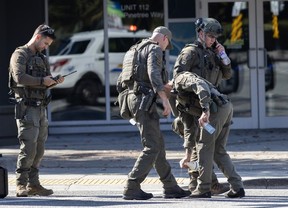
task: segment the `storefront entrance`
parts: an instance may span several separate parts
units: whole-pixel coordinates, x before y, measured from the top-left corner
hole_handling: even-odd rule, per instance
[[[287,116],[288,118],[288,88],[286,82],[288,75],[288,42],[286,41],[288,29],[288,1],[267,1],[263,0],[245,1],[223,1],[207,0],[201,2],[200,16],[216,18],[223,26],[224,30],[224,35],[219,40],[227,49],[232,60],[234,75],[232,79],[225,83],[226,89],[230,89],[228,93],[230,96],[234,106],[234,120],[233,128],[283,128],[288,127]]]
[[[75,18],[76,23],[70,21],[70,26],[64,27],[61,19],[49,15],[51,25],[61,25],[56,31],[63,30],[62,34],[66,34],[70,31],[72,36],[67,43],[66,58],[71,60],[63,63],[61,58],[59,63],[66,64],[63,70],[79,70],[67,82],[58,88],[70,87],[73,91],[72,96],[67,94],[59,98],[55,96],[50,106],[50,133],[78,132],[120,131],[137,130],[129,122],[120,118],[118,114],[118,107],[113,104],[117,97],[113,92],[116,77],[121,71],[123,56],[131,44],[140,38],[147,37],[156,25],[167,25],[173,33],[173,44],[174,48],[167,57],[166,64],[171,72],[177,56],[186,43],[192,43],[196,38],[194,21],[199,17],[214,17],[222,24],[225,33],[217,40],[225,46],[232,61],[233,76],[230,80],[223,82],[221,88],[222,92],[229,95],[234,105],[233,129],[282,128],[288,127],[287,119],[288,115],[288,90],[285,80],[288,74],[288,44],[284,37],[288,32],[288,0],[282,1],[249,0],[243,1],[195,0],[191,1],[185,0],[185,4],[175,0],[165,0],[155,3],[151,0],[143,4],[132,1],[122,0],[109,1],[105,0],[94,0],[95,11],[99,11],[101,15],[95,12],[86,18],[90,21],[83,21],[88,25],[82,25],[78,18]],[[161,118],[162,130],[171,129],[172,116],[165,118]],[[57,61],[58,55],[50,58],[54,64],[55,74],[64,72],[59,71],[60,66]],[[120,28],[127,30],[129,25],[137,25],[138,32],[120,32]],[[48,13],[55,10],[54,6],[58,7],[54,1],[49,1]],[[71,32],[72,25],[80,25],[81,30]],[[87,49],[91,49],[89,53],[82,53]],[[79,56],[72,48],[78,49]],[[58,10],[59,14],[64,13]],[[92,30],[87,34],[87,30]]]

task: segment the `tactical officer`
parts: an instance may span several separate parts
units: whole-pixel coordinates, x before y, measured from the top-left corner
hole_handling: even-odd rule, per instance
[[[165,198],[179,198],[188,196],[191,192],[185,191],[177,185],[175,178],[171,172],[171,168],[166,158],[165,147],[164,140],[160,130],[159,116],[157,110],[155,101],[157,97],[161,99],[163,106],[163,116],[168,116],[171,111],[165,91],[166,90],[171,91],[171,86],[165,85],[167,82],[166,71],[163,65],[163,51],[172,48],[171,43],[172,33],[167,27],[160,26],[155,28],[150,39],[144,39],[138,44],[143,44],[148,41],[152,44],[147,44],[139,51],[138,62],[141,64],[135,68],[135,74],[132,83],[126,83],[131,92],[128,96],[128,106],[132,116],[140,132],[141,140],[143,147],[142,151],[134,165],[132,171],[128,174],[128,178],[123,195],[123,199],[130,200],[146,200],[152,198],[154,194],[144,192],[140,186],[147,176],[152,168],[154,167],[159,175],[164,189],[163,193]],[[146,96],[153,96],[154,93],[155,97],[152,102],[146,101]],[[127,80],[124,72],[119,78],[125,80]]]
[[[10,92],[15,94],[15,98],[12,99],[15,103],[15,117],[18,129],[18,137],[20,145],[20,151],[18,156],[16,172],[16,197],[25,197],[29,195],[34,195],[47,196],[53,194],[52,189],[47,189],[40,185],[39,176],[39,166],[44,154],[45,145],[48,135],[48,122],[46,108],[50,100],[50,96],[48,96],[48,87],[62,82],[65,80],[61,75],[57,80],[53,80],[51,75],[47,57],[41,52],[49,47],[55,38],[54,30],[47,25],[42,25],[38,26],[29,42],[26,45],[18,47],[13,53],[10,60],[9,75],[9,86],[11,90]]]
[[[245,196],[242,179],[237,172],[226,150],[226,144],[229,133],[231,120],[233,115],[233,110],[231,102],[227,98],[227,96],[220,93],[211,83],[191,72],[183,72],[178,75],[174,81],[175,90],[178,92],[177,99],[182,105],[186,105],[187,109],[186,112],[192,115],[201,116],[198,120],[200,128],[200,137],[197,143],[197,151],[199,163],[199,169],[198,184],[196,188],[189,197],[196,198],[211,198],[211,185],[212,181],[211,178],[213,167],[213,160],[227,178],[230,185],[230,191],[225,196],[229,198],[240,198]],[[210,123],[217,130],[212,134],[208,133],[205,129],[202,128],[206,123]],[[188,95],[197,99],[197,104],[187,106],[185,97]],[[214,109],[212,112],[211,107],[212,105]]]
[[[192,44],[188,44],[183,48],[176,61],[173,73],[174,80],[178,75],[178,74],[184,71],[190,71],[206,79],[214,85],[218,87],[222,80],[231,78],[232,74],[230,60],[226,53],[224,47],[216,40],[222,33],[222,26],[216,19],[210,18],[200,18],[195,22],[196,28],[197,40]],[[198,122],[196,117],[185,112],[186,107],[178,103],[177,108],[179,112],[179,118],[175,119],[173,124],[174,130],[179,132],[176,128],[181,128],[181,124],[179,127],[179,120],[183,123],[184,141],[184,147],[186,150],[188,158],[187,156],[180,161],[181,167],[189,168],[185,164],[191,160],[196,162],[197,158],[195,150],[195,141],[199,136],[199,129]],[[212,194],[220,194],[229,190],[229,187],[226,187],[218,182],[217,177],[213,171],[212,179],[213,177],[212,190]],[[191,192],[196,188],[197,184],[198,171],[189,170],[190,181],[189,188]],[[187,95],[186,99],[190,99]]]

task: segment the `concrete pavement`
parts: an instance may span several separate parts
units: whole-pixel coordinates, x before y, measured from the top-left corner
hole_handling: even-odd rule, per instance
[[[54,135],[49,136],[46,147],[45,156],[40,169],[40,178],[42,185],[53,189],[55,193],[66,191],[113,190],[121,194],[124,186],[127,173],[131,170],[136,159],[142,148],[140,142],[138,132],[128,132],[130,133],[92,134]],[[245,189],[271,189],[288,188],[288,153],[287,148],[288,144],[288,140],[287,136],[288,130],[284,129],[271,129],[267,130],[232,130],[228,141],[227,148],[239,174],[243,178]],[[167,157],[172,167],[172,170],[180,186],[186,187],[188,184],[187,170],[179,168],[179,161],[185,153],[182,147],[182,139],[172,132],[165,131],[164,135],[166,143]],[[0,165],[6,167],[9,172],[9,195],[15,195],[15,173],[14,173],[18,150],[18,145],[12,146],[4,146],[0,147],[0,152],[3,156],[0,159]],[[147,178],[143,183],[143,189],[155,190],[159,192],[162,188],[156,172],[152,170]],[[215,170],[220,182],[226,182],[226,179],[220,171],[216,168]]]

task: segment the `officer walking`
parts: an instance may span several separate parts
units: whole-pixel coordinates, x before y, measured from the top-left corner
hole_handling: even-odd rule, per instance
[[[181,104],[186,106],[187,112],[192,115],[197,115],[197,112],[201,114],[198,120],[200,128],[200,137],[197,143],[197,152],[199,163],[199,175],[197,181],[197,186],[190,196],[193,198],[211,198],[211,185],[212,181],[211,178],[213,167],[213,160],[227,178],[230,185],[230,191],[225,196],[229,198],[241,198],[245,196],[242,179],[237,172],[226,149],[227,138],[229,137],[230,125],[233,114],[233,110],[232,105],[225,95],[221,94],[211,83],[191,72],[183,72],[178,75],[174,81],[175,90],[178,92],[177,99]],[[203,128],[206,123],[210,123],[216,130],[212,135]],[[192,97],[197,97],[197,103],[193,104],[187,103],[185,98],[188,94]],[[214,109],[212,112],[212,105]]]
[[[153,167],[155,168],[160,177],[160,179],[163,184],[164,193],[164,198],[180,198],[190,195],[190,191],[185,191],[177,185],[175,178],[171,172],[171,167],[166,158],[164,139],[160,129],[159,117],[156,106],[155,100],[157,96],[161,99],[163,106],[163,116],[168,116],[171,111],[165,91],[170,91],[172,86],[164,85],[168,82],[167,73],[163,65],[162,55],[164,50],[172,48],[171,43],[172,35],[170,30],[165,27],[161,26],[154,29],[152,36],[148,39],[143,39],[139,44],[144,45],[147,41],[151,44],[146,44],[139,52],[137,63],[141,63],[135,69],[135,75],[130,83],[128,82],[121,85],[125,87],[126,83],[131,92],[128,96],[128,106],[132,117],[136,123],[140,133],[143,149],[134,165],[132,170],[128,175],[128,179],[123,194],[123,199],[128,200],[146,200],[152,198],[154,194],[144,192],[141,188],[141,184],[145,179]],[[120,74],[119,79],[126,80],[130,80],[130,77],[125,77],[130,73],[125,73],[124,67],[122,74]],[[146,99],[145,96],[152,96],[155,95],[154,99]],[[122,65],[125,66],[125,57]]]
[[[15,95],[14,101],[15,103],[15,117],[18,129],[18,137],[20,145],[20,151],[18,156],[16,172],[16,197],[26,197],[29,195],[47,196],[53,194],[53,190],[44,188],[40,183],[39,178],[39,167],[44,154],[45,145],[48,135],[48,122],[46,108],[51,98],[48,94],[48,87],[62,82],[65,80],[61,75],[57,80],[53,80],[51,75],[47,57],[41,52],[49,47],[56,37],[53,29],[47,25],[42,25],[38,26],[29,42],[26,45],[18,47],[13,53],[10,60],[9,75],[9,83],[10,93]]]
[[[225,52],[225,48],[216,40],[221,35],[223,30],[221,24],[216,19],[210,18],[200,18],[195,22],[196,28],[197,40],[192,44],[188,44],[183,48],[176,61],[173,73],[174,80],[178,75],[178,74],[184,71],[190,71],[202,77],[210,82],[217,87],[219,86],[223,79],[230,79],[232,74],[230,60]],[[189,114],[185,111],[186,107],[178,103],[177,108],[179,112],[179,117],[174,120],[172,127],[175,132],[183,132],[184,146],[188,157],[183,158],[180,162],[181,167],[189,168],[185,164],[191,160],[197,162],[197,156],[195,150],[195,142],[199,137],[199,127],[197,119],[197,116]],[[217,178],[214,172],[212,172],[212,194],[220,194],[229,190],[229,187],[226,187],[218,182]],[[198,171],[194,170],[189,170],[190,181],[189,188],[191,192],[196,188],[197,184]],[[191,101],[191,97],[187,96],[182,99],[187,99],[187,101]],[[179,128],[184,128],[183,130],[179,131]]]

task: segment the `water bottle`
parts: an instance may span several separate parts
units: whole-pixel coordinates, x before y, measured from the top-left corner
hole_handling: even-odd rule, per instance
[[[215,128],[211,125],[208,123],[204,123],[203,127],[208,133],[213,134],[215,132]]]
[[[189,168],[190,170],[195,171],[199,170],[199,165],[198,161],[189,161],[191,162],[187,162],[186,164]]]
[[[230,64],[231,61],[230,60],[225,51],[221,51],[219,54],[220,58],[221,58],[224,65],[226,65]]]
[[[132,117],[129,121],[131,125],[136,125],[137,122],[136,122]]]

